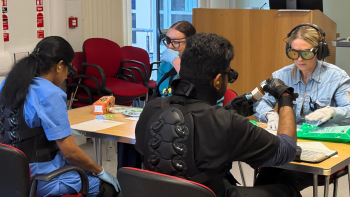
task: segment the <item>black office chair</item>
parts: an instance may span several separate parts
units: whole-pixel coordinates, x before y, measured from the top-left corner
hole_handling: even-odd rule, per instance
[[[89,183],[88,178],[84,170],[74,166],[68,166],[54,171],[48,174],[31,177],[30,172],[29,164],[27,158],[23,152],[11,146],[4,144],[0,144],[0,180],[2,180],[0,186],[0,190],[1,196],[16,197],[35,197],[37,188],[38,181],[49,181],[58,176],[66,172],[71,171],[77,171],[81,178],[82,188],[80,194],[76,194],[76,196],[80,196],[87,197],[89,189]],[[65,195],[68,196],[75,196],[73,195]]]
[[[123,197],[134,197],[138,196],[149,197],[165,197],[163,196],[172,197],[194,197],[198,196],[205,197],[216,197],[215,193],[207,187],[201,184],[184,179],[176,177],[145,170],[135,168],[125,167],[118,170],[118,178],[121,188],[122,192],[121,193]]]

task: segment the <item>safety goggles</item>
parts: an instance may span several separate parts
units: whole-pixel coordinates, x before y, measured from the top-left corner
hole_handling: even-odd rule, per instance
[[[228,83],[229,83],[231,84],[235,82],[238,77],[238,72],[233,69],[230,69],[228,72],[226,71],[221,72],[228,75]]]
[[[73,65],[66,62],[66,64],[68,67],[68,73],[67,77],[70,78],[68,77],[73,77],[77,71],[76,69]]]
[[[165,46],[169,46],[171,43],[174,48],[178,48],[180,45],[180,44],[185,42],[185,40],[183,41],[179,41],[177,40],[181,40],[186,38],[175,39],[171,39],[171,38],[167,36],[163,38],[162,37],[162,42],[163,42]]]
[[[293,59],[291,60],[295,60],[297,59],[301,56],[302,59],[306,60],[310,60],[314,57],[318,50],[318,48],[311,48],[313,49],[302,50],[298,50],[290,49],[287,53],[288,58]]]

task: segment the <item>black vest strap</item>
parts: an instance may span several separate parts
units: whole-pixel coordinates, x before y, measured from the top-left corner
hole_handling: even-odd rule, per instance
[[[188,113],[190,112],[200,110],[210,106],[204,101],[200,101],[200,99],[198,102],[189,104],[185,106],[180,105],[176,105],[176,109],[177,108],[182,112],[184,116]],[[170,100],[172,99],[176,96],[173,96],[173,98],[169,97],[164,97],[166,98],[161,99],[161,106],[163,112],[166,108],[167,108],[171,106]]]
[[[161,96],[160,93],[159,88],[160,84],[163,84],[161,83],[169,77],[174,76],[177,74],[177,73],[175,69],[176,68],[172,68],[169,72],[165,73],[158,83],[157,83],[153,93],[151,97],[149,98],[149,102],[150,101],[156,98],[156,97],[160,97]]]

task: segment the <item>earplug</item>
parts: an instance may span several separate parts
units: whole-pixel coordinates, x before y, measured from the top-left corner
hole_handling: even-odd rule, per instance
[[[61,66],[57,67],[60,69],[61,69]]]
[[[221,82],[217,81],[216,84],[219,84]]]

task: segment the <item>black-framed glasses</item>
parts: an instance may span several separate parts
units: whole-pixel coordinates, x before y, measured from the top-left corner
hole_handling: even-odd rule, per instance
[[[224,71],[221,73],[228,74],[228,83],[232,84],[233,83],[235,82],[238,77],[238,72],[231,68],[229,71]]]
[[[163,42],[165,46],[169,46],[171,43],[174,48],[178,48],[180,45],[180,44],[185,42],[185,40],[183,41],[179,41],[177,40],[181,40],[186,38],[175,39],[171,39],[171,38],[167,36],[163,38],[162,37],[162,42]]]
[[[318,48],[311,48],[313,49],[302,50],[298,50],[290,49],[287,53],[288,58],[293,59],[291,60],[295,60],[298,59],[301,55],[302,59],[307,60],[311,60],[316,54],[318,50]]]

